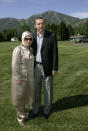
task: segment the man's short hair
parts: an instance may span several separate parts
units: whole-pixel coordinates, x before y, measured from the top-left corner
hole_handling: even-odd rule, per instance
[[[35,23],[37,19],[43,19],[45,23],[45,18],[41,16],[37,16],[35,20]]]

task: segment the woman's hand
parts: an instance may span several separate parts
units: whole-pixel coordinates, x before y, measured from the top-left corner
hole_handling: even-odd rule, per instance
[[[20,85],[21,85],[22,81],[20,80],[16,80],[17,84]]]

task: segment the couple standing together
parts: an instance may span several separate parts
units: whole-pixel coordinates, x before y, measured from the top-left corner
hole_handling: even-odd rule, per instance
[[[26,31],[22,33],[22,43],[14,49],[12,57],[12,89],[11,87],[12,101],[13,105],[16,107],[17,117],[17,119],[20,125],[24,125],[24,123],[29,117],[29,108],[32,103],[33,109],[33,118],[37,117],[39,114],[41,102],[41,95],[42,79],[44,83],[44,110],[43,110],[45,119],[46,118],[47,120],[49,116],[50,115],[52,102],[53,94],[53,78],[56,73],[56,72],[58,69],[58,51],[56,35],[54,33],[46,31],[45,28],[45,19],[41,17],[35,19],[35,27],[37,30],[37,32],[32,35],[30,32]]]

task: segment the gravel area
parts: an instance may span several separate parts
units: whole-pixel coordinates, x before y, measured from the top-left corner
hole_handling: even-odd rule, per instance
[[[88,43],[73,43],[76,45],[84,46],[88,46]]]

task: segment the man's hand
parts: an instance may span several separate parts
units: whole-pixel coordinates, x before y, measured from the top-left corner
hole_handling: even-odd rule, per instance
[[[56,73],[56,71],[54,69],[52,72],[53,77]]]

